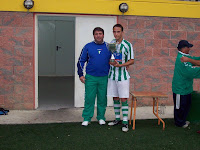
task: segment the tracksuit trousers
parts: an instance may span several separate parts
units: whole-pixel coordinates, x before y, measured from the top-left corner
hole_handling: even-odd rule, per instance
[[[175,125],[181,127],[184,125],[185,125],[186,121],[186,118],[189,112],[191,104],[191,94],[185,95],[181,95],[173,93],[174,107],[174,117]]]
[[[103,119],[104,121],[105,119],[105,113],[107,105],[107,88],[108,76],[99,77],[88,75],[90,74],[86,74],[85,79],[86,77],[85,84],[85,100],[84,109],[82,115],[82,116],[84,119],[84,121],[91,121],[92,116],[93,118],[94,112],[95,100],[97,96],[97,120]]]

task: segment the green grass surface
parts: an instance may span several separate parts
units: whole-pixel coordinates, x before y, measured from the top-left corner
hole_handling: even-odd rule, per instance
[[[0,125],[0,150],[8,150],[12,149],[21,150],[47,150],[51,149],[58,150],[77,150],[82,149],[93,150],[104,149],[109,150],[122,149],[120,150],[128,149],[141,150],[139,149],[156,150],[166,149],[170,150],[174,149],[183,150],[200,150],[200,135],[195,132],[200,129],[200,124],[191,124],[189,128],[186,129],[175,127],[172,119],[165,119],[166,124],[166,128],[163,132],[162,125],[158,126],[157,124],[157,120],[136,120],[136,129],[137,130],[133,131],[130,126],[128,133],[122,133],[120,125],[112,127],[106,126],[108,125],[100,126],[97,122],[93,122],[87,127],[82,127],[80,123],[73,123],[51,124],[20,125]]]

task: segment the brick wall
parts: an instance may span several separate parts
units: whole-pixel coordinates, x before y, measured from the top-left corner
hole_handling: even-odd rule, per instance
[[[26,14],[28,13],[12,12],[0,12],[0,107],[4,107],[10,109],[34,109],[34,101],[33,67],[33,15],[32,13]]]
[[[192,55],[200,56],[200,19],[178,18],[147,17],[139,16],[119,16],[118,22],[124,26],[125,30],[125,38],[133,44],[134,51],[135,55],[135,64],[130,68],[131,80],[131,91],[161,91],[168,94],[169,98],[160,102],[166,105],[173,105],[172,90],[171,86],[175,61],[177,53],[177,49],[176,49],[178,42],[182,39],[186,39],[194,44],[193,50],[191,52]],[[143,99],[138,101],[139,106],[152,105],[152,101],[148,99]],[[200,90],[200,80],[195,80],[194,85],[194,90]]]
[[[131,91],[161,91],[168,94],[169,98],[165,101],[161,101],[166,105],[172,105],[173,103],[172,98],[171,85],[175,60],[177,51],[176,47],[179,40],[182,39],[186,39],[194,44],[192,55],[200,56],[200,51],[197,50],[200,48],[200,19],[174,18],[128,16],[127,16],[120,16],[118,20],[125,28],[125,38],[133,44],[135,55],[135,64],[130,68],[131,80]],[[10,109],[34,109],[34,99],[33,52],[33,28],[34,22],[32,13],[10,12],[0,12],[0,107],[4,107]],[[143,99],[138,101],[139,106],[151,105],[152,101],[148,99]],[[200,81],[195,79],[194,88],[196,90],[200,90]]]

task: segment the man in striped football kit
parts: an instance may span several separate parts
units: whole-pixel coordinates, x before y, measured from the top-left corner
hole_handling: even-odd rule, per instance
[[[117,47],[115,53],[114,51],[115,62],[110,62],[111,65],[110,68],[108,79],[107,97],[108,96],[112,96],[113,98],[115,115],[116,119],[108,124],[109,126],[113,126],[121,123],[120,114],[120,109],[122,105],[122,112],[123,116],[122,125],[122,131],[127,132],[128,130],[128,107],[127,98],[129,98],[129,80],[130,76],[127,70],[127,66],[134,64],[134,55],[133,48],[131,43],[123,39],[123,27],[121,24],[117,24],[113,26],[113,32],[115,39],[110,43],[116,43]],[[120,101],[121,99],[121,103],[120,105]]]

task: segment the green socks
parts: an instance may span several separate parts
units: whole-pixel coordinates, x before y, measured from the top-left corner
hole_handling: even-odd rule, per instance
[[[124,124],[128,124],[128,105],[127,100],[126,102],[122,102],[122,107],[123,121],[122,123]],[[120,100],[114,100],[114,109],[116,120],[118,120],[119,122],[120,118],[120,111],[121,105],[120,104]]]
[[[121,123],[126,124],[128,124],[128,105],[127,100],[126,102],[122,102],[122,110],[123,118],[123,122]]]
[[[120,104],[120,100],[114,100],[114,109],[116,120],[120,120],[120,111],[121,105]]]

